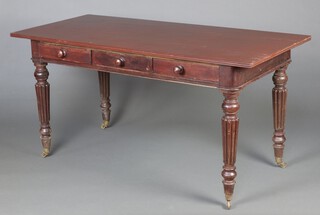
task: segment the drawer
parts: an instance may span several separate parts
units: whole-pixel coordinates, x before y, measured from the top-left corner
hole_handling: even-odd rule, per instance
[[[154,60],[153,58],[153,69],[155,73],[164,76],[180,79],[184,79],[200,81],[217,82],[219,79],[219,66],[199,63],[187,62],[188,61],[168,60],[155,58]]]
[[[136,55],[120,53],[113,52],[99,51],[93,51],[92,55],[93,65],[105,67],[109,67],[125,69],[140,71],[150,71],[152,67],[152,58],[143,56],[141,55]]]
[[[87,64],[91,64],[91,49],[73,47],[51,44],[44,43],[40,43],[39,46],[39,53],[42,58],[69,62]]]

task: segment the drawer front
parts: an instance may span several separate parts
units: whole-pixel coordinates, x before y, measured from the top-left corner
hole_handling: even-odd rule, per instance
[[[186,61],[171,60],[159,59],[155,58],[154,60],[153,58],[153,69],[155,73],[160,75],[163,76],[171,77],[177,79],[184,79],[209,82],[217,82],[219,79],[219,66],[215,65],[211,65],[199,63],[186,62]]]
[[[152,67],[152,59],[149,57],[147,57],[139,55],[126,54],[113,52],[99,51],[93,51],[93,65],[104,67],[109,67],[125,69],[140,71],[150,71]]]
[[[91,51],[90,49],[82,48],[71,47],[60,45],[56,45],[43,43],[39,43],[39,53],[42,58],[69,62],[87,64],[91,64]]]

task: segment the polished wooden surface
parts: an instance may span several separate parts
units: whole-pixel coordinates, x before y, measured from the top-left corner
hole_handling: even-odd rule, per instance
[[[110,95],[110,74],[111,73],[98,71],[99,82],[100,96],[100,105],[102,113],[102,117],[103,121],[101,125],[101,128],[104,129],[108,127],[109,126],[111,110]]]
[[[34,76],[36,79],[35,89],[37,98],[38,109],[38,113],[40,124],[40,137],[43,148],[43,151],[42,156],[44,157],[48,156],[50,151],[51,145],[51,138],[50,115],[50,85],[47,80],[49,76],[49,73],[46,67],[48,63],[43,63],[35,61],[34,64],[36,68],[34,74]]]
[[[10,34],[15,37],[31,39],[32,59],[35,65],[36,89],[40,127],[40,134],[44,157],[49,155],[51,142],[50,111],[50,87],[48,81],[49,72],[46,67],[47,63],[54,63],[88,68],[98,71],[101,101],[100,105],[103,121],[101,128],[107,128],[110,124],[110,73],[116,73],[159,80],[217,88],[222,91],[224,98],[222,109],[224,113],[221,122],[224,166],[222,171],[224,190],[228,208],[230,208],[235,186],[235,179],[237,174],[235,165],[238,141],[239,123],[238,113],[240,106],[238,99],[241,89],[253,82],[274,71],[273,80],[275,86],[272,92],[274,127],[273,143],[276,164],[281,167],[285,167],[283,156],[285,137],[285,122],[287,91],[286,87],[287,79],[286,69],[291,61],[291,49],[309,40],[311,36],[216,27],[172,23],[132,19],[87,15],[33,28]]]
[[[273,81],[275,86],[272,91],[273,110],[274,128],[273,144],[275,156],[276,163],[281,167],[285,167],[287,164],[282,161],[284,149],[284,142],[286,141],[285,132],[286,105],[287,95],[287,90],[286,86],[288,79],[286,72],[287,68],[287,65],[276,70],[273,76]]]
[[[223,65],[251,68],[256,66],[309,40],[311,36],[269,32],[218,27],[163,22],[90,15],[83,16],[54,23],[12,33],[12,36],[37,40],[53,43],[63,44],[122,52],[132,53],[152,56],[157,57],[169,58]]]
[[[221,120],[222,124],[222,130],[223,152],[223,160],[224,164],[222,173],[221,173],[224,179],[223,181],[225,193],[225,195],[227,202],[227,207],[230,207],[230,203],[233,195],[235,183],[235,178],[237,174],[235,165],[238,139],[238,135],[239,119],[237,115],[238,111],[239,111],[240,105],[238,101],[239,93],[238,91],[227,91],[223,92],[224,98],[225,98],[223,102],[222,107],[224,114]]]

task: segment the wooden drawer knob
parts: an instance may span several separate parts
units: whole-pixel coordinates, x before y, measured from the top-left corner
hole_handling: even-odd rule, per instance
[[[125,64],[125,59],[123,57],[119,57],[121,58],[116,59],[115,64],[120,67],[123,67]]]
[[[184,70],[183,66],[175,66],[173,70],[174,72],[175,73],[180,75],[184,74]]]
[[[58,55],[56,55],[60,58],[65,58],[67,55],[67,51],[65,49],[61,49],[58,51]]]

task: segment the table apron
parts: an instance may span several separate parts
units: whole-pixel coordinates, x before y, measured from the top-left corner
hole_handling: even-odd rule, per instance
[[[58,44],[54,44],[37,41],[31,41],[32,51],[32,57],[33,61],[37,61],[81,67],[87,68],[98,71],[104,71],[132,76],[187,84],[227,90],[239,90],[254,81],[270,73],[290,61],[290,50],[252,68],[243,68],[230,66],[207,64],[196,62],[171,59],[166,59],[150,56],[137,55],[129,53],[115,52],[107,50],[98,50],[85,47],[77,47]]]

